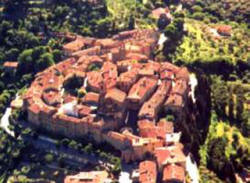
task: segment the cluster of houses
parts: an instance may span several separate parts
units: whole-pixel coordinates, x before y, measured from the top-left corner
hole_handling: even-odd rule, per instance
[[[92,171],[90,172],[80,172],[79,174],[66,176],[64,180],[64,183],[111,183],[112,181],[112,179],[111,179],[106,171]]]
[[[78,36],[68,36],[70,42],[63,46],[64,51],[68,55],[68,59],[37,74],[33,83],[23,97],[23,108],[28,114],[28,120],[34,127],[41,128],[49,132],[73,138],[86,137],[98,143],[106,142],[121,152],[122,159],[126,162],[140,161],[138,175],[133,179],[142,183],[153,183],[157,180],[164,182],[185,182],[185,159],[184,148],[180,141],[181,133],[175,131],[175,122],[166,120],[163,115],[170,113],[176,116],[176,122],[182,120],[183,112],[186,106],[190,91],[188,70],[183,67],[178,67],[168,62],[159,63],[152,60],[152,54],[157,44],[159,33],[154,30],[133,30],[124,32],[107,39],[98,39]],[[81,175],[68,178],[74,180],[78,177],[86,177],[87,173]],[[93,179],[100,177],[93,173]],[[131,118],[132,112],[136,115]],[[73,89],[77,94],[72,93]]]

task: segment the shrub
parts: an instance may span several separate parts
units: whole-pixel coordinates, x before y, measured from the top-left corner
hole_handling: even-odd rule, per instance
[[[158,19],[157,25],[159,29],[160,30],[164,30],[165,27],[170,24],[170,21],[165,14],[161,14],[159,20]]]
[[[192,11],[195,12],[202,12],[203,10],[203,8],[201,6],[197,5],[196,5],[192,7]]]
[[[169,121],[173,122],[175,119],[174,115],[170,114],[169,113],[166,117],[166,120]]]
[[[17,60],[18,56],[20,51],[16,48],[13,48],[9,50],[6,52],[6,60],[10,60],[13,61]]]
[[[192,18],[199,20],[203,20],[205,18],[205,14],[201,12],[195,12],[192,16]]]
[[[44,158],[47,163],[52,163],[54,159],[54,156],[53,155],[48,153],[49,154],[46,154]]]

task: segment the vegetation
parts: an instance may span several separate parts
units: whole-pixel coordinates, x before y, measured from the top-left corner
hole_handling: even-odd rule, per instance
[[[196,0],[194,5],[191,5],[193,6],[187,4],[186,7],[189,11],[189,16],[193,18],[202,19],[206,17],[209,17],[211,21],[218,20],[228,20],[240,22],[247,22],[247,18],[249,15],[249,10],[246,8],[250,5],[248,0],[243,0],[239,3],[233,0],[223,0],[219,1],[215,0],[208,0],[204,1],[200,0]]]
[[[84,80],[83,78],[74,74],[73,76],[69,78],[64,82],[63,86],[66,92],[67,92],[73,95],[77,95],[78,93],[78,91],[83,84]]]
[[[243,27],[236,23],[231,24],[233,28],[233,32],[231,37],[221,37],[217,38],[217,33],[215,27],[219,25],[213,24],[212,23],[208,24],[203,22],[191,19],[185,19],[185,26],[187,30],[187,35],[184,36],[181,44],[176,50],[172,57],[173,62],[179,62],[183,63],[187,65],[197,66],[202,68],[208,72],[216,74],[228,74],[234,70],[238,72],[239,65],[247,63],[249,58],[249,54],[247,50],[248,46],[249,38],[249,32],[246,27]]]
[[[203,166],[207,166],[211,169],[215,171],[221,178],[225,179],[229,179],[234,180],[233,172],[238,170],[242,170],[243,167],[247,167],[249,162],[250,147],[249,142],[250,142],[250,138],[244,137],[237,127],[231,125],[227,122],[219,121],[217,116],[214,112],[211,118],[211,122],[205,144],[200,148],[201,164]]]
[[[0,172],[1,178],[0,180],[6,180],[7,176],[10,175],[13,168],[16,167],[22,155],[22,151],[24,151],[26,147],[26,146],[22,140],[17,140],[14,138],[10,136],[1,129],[0,130]]]

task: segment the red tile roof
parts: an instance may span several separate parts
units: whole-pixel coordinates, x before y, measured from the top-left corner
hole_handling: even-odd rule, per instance
[[[217,26],[217,30],[219,34],[227,36],[230,36],[232,31],[232,27],[229,25],[222,25],[218,27]]]
[[[158,8],[152,11],[152,13],[153,17],[158,19],[158,17],[159,19],[161,14],[166,14],[166,15],[170,12],[168,8]]]
[[[144,161],[139,164],[139,174],[140,174],[139,178],[139,182],[142,183],[156,183],[157,177],[157,170],[156,163],[153,161]]]
[[[185,164],[186,160],[186,156],[184,154],[182,149],[181,148],[180,150],[181,146],[177,145],[178,146],[175,145],[171,146],[156,148],[154,153],[157,160],[158,166],[161,167],[166,165],[167,164],[175,163],[178,164],[182,165]]]
[[[87,92],[84,97],[81,101],[83,102],[81,103],[87,104],[91,104],[98,105],[100,97],[100,94],[92,92]]]
[[[180,183],[184,183],[185,179],[185,172],[184,168],[174,164],[169,165],[165,166],[163,170],[163,174],[162,183],[176,182]]]
[[[153,78],[142,77],[137,83],[133,85],[129,92],[127,99],[132,103],[134,103],[134,102],[140,105],[141,104],[150,97],[150,96],[156,87],[157,85],[157,80]]]
[[[138,116],[141,120],[143,118],[152,119],[152,120],[157,118],[158,114],[158,113],[166,98],[168,96],[171,89],[171,81],[162,81],[162,82],[158,87],[156,91],[148,101],[144,103],[139,112]]]
[[[84,42],[82,38],[78,37],[77,39],[71,42],[64,45],[63,44],[63,48],[65,51],[72,52],[73,52],[81,50],[84,45]]]
[[[18,62],[14,62],[6,61],[8,62],[4,62],[3,67],[8,68],[14,68],[14,69],[18,67]]]
[[[111,88],[113,89],[108,90],[105,96],[105,100],[110,100],[115,103],[122,106],[122,104],[123,106],[126,98],[126,93],[116,88]]]
[[[65,177],[64,182],[65,183],[104,183],[109,181],[108,174],[106,171],[93,171],[89,172],[80,172],[79,174],[75,175],[69,175]]]

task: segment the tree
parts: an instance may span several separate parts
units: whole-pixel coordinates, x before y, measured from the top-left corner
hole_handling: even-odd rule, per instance
[[[233,93],[232,86],[229,91],[229,97],[228,101],[229,99],[228,104],[229,109],[228,113],[230,114],[228,114],[231,121],[232,120],[234,119],[234,104],[233,97]]]
[[[76,150],[78,149],[78,145],[76,141],[75,140],[71,140],[69,144],[69,147],[73,149],[77,149]]]
[[[89,153],[89,154],[93,152],[93,145],[90,143],[88,143],[88,145],[84,147],[84,152]]]
[[[241,123],[242,121],[242,114],[244,110],[244,103],[245,99],[243,90],[240,86],[238,90],[237,89],[237,94],[236,109],[236,120]]]
[[[63,56],[62,50],[61,52],[59,49],[55,49],[55,51],[54,49],[52,53],[53,55],[54,60],[57,64],[60,60],[61,62],[61,60]]]
[[[227,162],[228,164],[225,154],[225,149],[227,142],[228,141],[224,138],[218,138],[211,140],[208,145],[208,155],[209,155],[207,160],[208,166],[216,172],[221,173],[221,175],[224,171],[224,167],[225,169]]]
[[[54,159],[54,156],[53,155],[48,153],[49,154],[46,154],[44,158],[47,163],[52,163]]]
[[[196,5],[191,8],[193,12],[202,12],[203,10],[203,8],[201,7],[202,6]]]
[[[203,20],[205,18],[205,14],[201,12],[195,12],[192,16],[192,18],[199,20]]]
[[[50,53],[45,53],[41,55],[39,60],[38,61],[38,71],[40,71],[46,69],[48,67],[53,65],[54,63],[54,59],[52,54]]]
[[[118,175],[119,175],[119,174],[121,171],[121,159],[117,157],[113,157],[115,158],[112,158],[112,163],[115,165],[111,168],[113,169],[111,170],[113,174]]]
[[[249,137],[250,135],[250,112],[246,110],[242,113],[242,115],[241,130],[244,136]]]
[[[166,115],[166,120],[169,121],[173,122],[175,119],[174,115],[170,114]]]
[[[6,52],[6,60],[15,61],[16,61],[18,56],[20,52],[19,49],[15,48],[13,48],[9,50]]]
[[[19,55],[18,60],[19,61],[18,72],[23,73],[21,74],[32,72],[32,70],[33,72],[32,67],[34,63],[32,56],[33,52],[33,49],[29,49],[25,50]]]
[[[158,20],[157,25],[159,29],[160,30],[164,30],[166,26],[170,24],[170,22],[171,22],[169,18],[167,18],[166,14],[161,14],[159,19]]]
[[[225,116],[225,112],[226,106],[228,103],[228,97],[229,99],[228,92],[228,87],[225,81],[221,79],[221,77],[214,76],[213,78],[212,76],[212,84],[211,88],[212,90],[212,104],[216,112],[219,116]]]
[[[177,17],[165,28],[164,33],[165,35],[171,39],[171,40],[176,41],[182,38],[183,31],[184,17],[183,19],[182,14],[177,14],[178,17]]]
[[[114,30],[118,30],[123,29],[128,27],[131,19],[131,17],[136,17],[137,9],[137,2],[133,0],[115,0],[117,1],[110,0],[106,0],[106,5],[112,21],[113,27]]]
[[[63,87],[64,87],[66,92],[71,93],[73,95],[77,96],[78,92],[78,89],[81,88],[82,84],[83,85],[84,78],[78,76],[74,74],[73,76],[69,78],[63,83]]]
[[[61,144],[66,147],[67,147],[69,143],[69,139],[65,138],[61,140]]]

